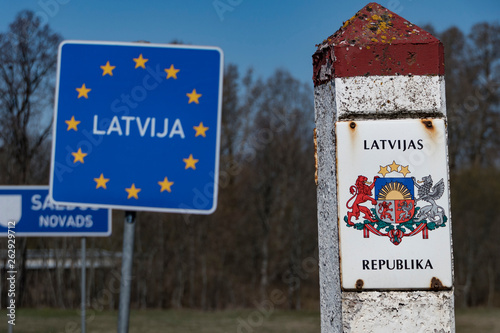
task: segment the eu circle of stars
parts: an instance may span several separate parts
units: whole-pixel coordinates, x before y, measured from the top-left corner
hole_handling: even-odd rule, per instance
[[[65,42],[60,47],[54,133],[51,187],[53,199],[59,202],[100,205],[115,208],[166,211],[209,211],[215,208],[217,195],[218,157],[222,55],[219,49],[124,43]]]

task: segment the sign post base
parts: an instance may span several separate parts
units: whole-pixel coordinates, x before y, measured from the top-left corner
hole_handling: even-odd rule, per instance
[[[131,277],[133,263],[134,243],[136,216],[136,212],[132,211],[125,211],[124,228],[123,246],[122,259],[122,264],[120,288],[119,313],[118,316],[118,333],[127,333],[129,328],[130,304],[130,294],[132,275]]]

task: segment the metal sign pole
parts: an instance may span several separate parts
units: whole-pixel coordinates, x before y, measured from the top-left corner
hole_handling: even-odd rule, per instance
[[[130,298],[131,280],[132,280],[131,276],[133,261],[134,237],[135,231],[136,213],[133,211],[125,211],[124,230],[122,260],[121,280],[120,287],[120,295],[118,321],[118,333],[127,333],[129,326]]]
[[[86,332],[86,238],[82,236],[81,243],[81,332],[84,333]]]

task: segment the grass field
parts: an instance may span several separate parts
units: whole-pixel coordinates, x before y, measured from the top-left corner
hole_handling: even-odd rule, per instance
[[[205,312],[190,310],[147,310],[145,311],[132,311],[130,319],[130,332],[146,333],[153,332],[166,332],[185,333],[189,332],[206,333],[223,333],[227,332],[244,333],[256,332],[263,333],[299,333],[320,332],[319,311],[273,311],[272,313],[260,312],[256,310],[240,310]],[[80,313],[73,310],[35,309],[18,309],[16,315],[16,325],[12,331],[16,333],[80,333]],[[457,333],[500,333],[500,309],[459,309],[456,314]],[[106,311],[95,313],[88,311],[87,333],[106,333],[116,332],[117,320],[117,312]],[[0,310],[1,319],[0,332],[7,332],[5,309]]]

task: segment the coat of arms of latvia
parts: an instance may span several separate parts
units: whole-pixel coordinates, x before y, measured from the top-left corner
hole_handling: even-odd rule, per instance
[[[447,219],[444,209],[435,202],[444,194],[445,186],[443,178],[434,184],[431,175],[425,176],[419,181],[414,177],[406,177],[411,173],[408,166],[404,166],[394,162],[385,166],[381,166],[377,176],[370,182],[366,176],[359,175],[349,190],[352,196],[346,203],[348,211],[344,219],[348,227],[363,231],[364,238],[368,238],[371,232],[378,236],[387,236],[394,245],[399,245],[404,237],[409,237],[422,233],[423,239],[428,239],[428,231],[446,226]]]

